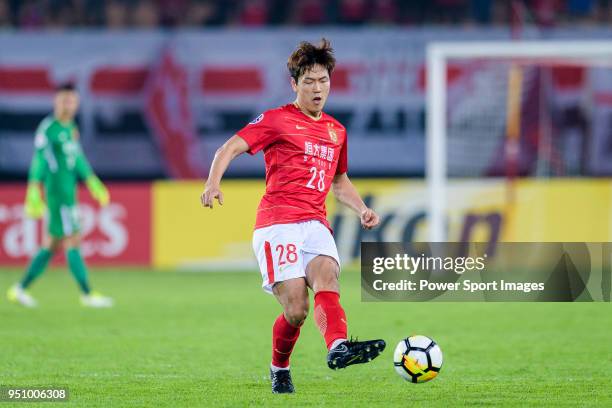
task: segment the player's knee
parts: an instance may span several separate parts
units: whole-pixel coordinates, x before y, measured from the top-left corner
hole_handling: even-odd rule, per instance
[[[66,237],[64,240],[64,247],[67,251],[69,249],[78,247],[80,244],[80,237],[77,235],[71,235],[73,236]]]
[[[319,260],[316,265],[312,265],[317,269],[312,275],[312,281],[314,292],[323,291],[339,291],[338,277],[339,275],[339,267],[336,261],[332,258],[325,256]]]
[[[48,249],[54,254],[55,254],[61,250],[63,246],[63,240],[61,239],[51,239],[48,243]]]
[[[303,324],[307,317],[308,313],[308,303],[302,303],[298,304],[294,304],[289,306],[285,309],[285,315],[289,323],[294,326],[299,326]]]
[[[328,276],[331,281],[337,282],[338,277],[340,272],[338,263],[333,259],[329,257],[325,257],[325,268],[327,271],[326,275]]]

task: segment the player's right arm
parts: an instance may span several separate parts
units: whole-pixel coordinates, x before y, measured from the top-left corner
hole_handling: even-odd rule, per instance
[[[249,146],[245,140],[238,135],[234,135],[221,146],[216,152],[209,172],[209,176],[205,184],[205,189],[201,196],[201,201],[203,206],[213,208],[213,201],[216,198],[221,206],[223,203],[223,195],[220,189],[220,182],[231,161],[241,154],[249,150]]]
[[[49,164],[45,155],[45,149],[49,150],[48,154],[53,155],[46,133],[46,126],[44,121],[37,131],[34,143],[34,152],[29,171],[28,180],[28,184],[25,203],[25,211],[27,216],[35,219],[43,216],[45,212],[46,207],[42,197],[42,182],[49,168]]]

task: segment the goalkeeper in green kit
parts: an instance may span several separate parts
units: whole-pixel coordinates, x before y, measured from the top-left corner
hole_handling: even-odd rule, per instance
[[[84,180],[91,194],[102,207],[109,203],[109,192],[93,172],[81,149],[78,139],[78,130],[74,120],[79,104],[79,97],[73,85],[67,84],[58,87],[54,99],[54,114],[45,118],[38,127],[35,137],[35,151],[30,168],[25,205],[25,214],[32,218],[39,218],[47,214],[47,229],[48,235],[44,237],[43,245],[34,256],[23,278],[8,290],[7,296],[9,300],[27,307],[35,307],[37,302],[26,290],[44,271],[52,257],[60,250],[64,249],[68,266],[80,288],[82,305],[90,307],[111,307],[114,300],[91,291],[87,270],[80,251],[80,230],[76,196],[78,179]]]

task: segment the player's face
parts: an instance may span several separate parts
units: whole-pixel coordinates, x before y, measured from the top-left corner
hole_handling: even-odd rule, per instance
[[[74,91],[61,91],[56,94],[54,102],[54,106],[55,114],[58,118],[65,120],[69,120],[73,119],[77,112],[79,104],[79,99],[78,94]]]
[[[317,64],[307,71],[298,79],[297,83],[292,78],[292,87],[297,96],[297,101],[300,107],[314,114],[319,114],[323,109],[330,91],[330,79],[329,74],[326,68]]]

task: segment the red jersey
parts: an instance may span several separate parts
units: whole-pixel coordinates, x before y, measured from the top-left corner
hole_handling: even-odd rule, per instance
[[[237,133],[249,146],[248,153],[252,155],[264,150],[266,182],[266,190],[258,208],[255,229],[275,224],[293,223],[310,220],[318,220],[330,229],[326,216],[325,200],[335,175],[345,173],[347,169],[347,140],[345,127],[332,117],[324,113],[316,120],[308,116],[292,103],[278,108],[268,110],[255,119]]]

